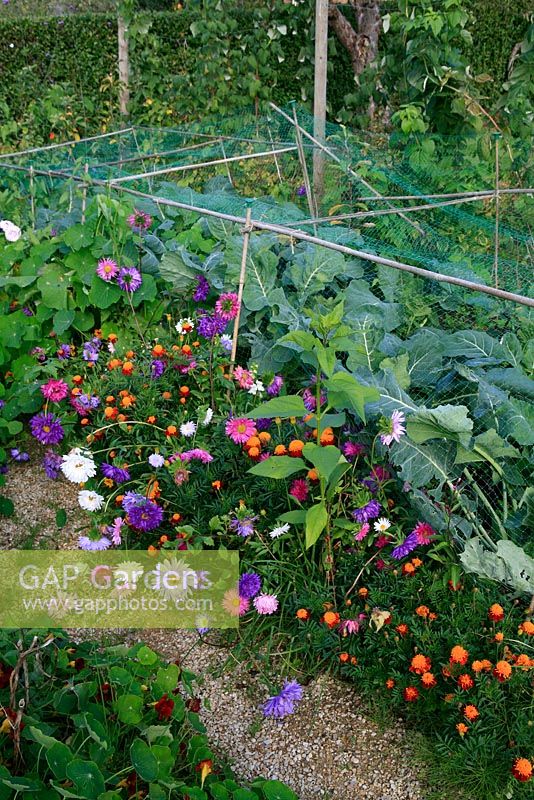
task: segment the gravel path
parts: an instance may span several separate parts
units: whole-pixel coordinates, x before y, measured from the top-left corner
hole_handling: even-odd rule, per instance
[[[229,672],[224,667],[228,650],[200,644],[196,632],[163,630],[139,631],[113,631],[124,642],[143,641],[171,660],[178,659],[203,679],[201,694],[206,703],[201,713],[211,742],[230,762],[239,778],[250,779],[260,776],[286,781],[303,800],[424,800],[425,792],[417,777],[420,767],[412,752],[401,721],[384,730],[368,718],[360,708],[360,701],[353,688],[324,675],[305,686],[303,699],[294,715],[281,721],[263,719],[260,708],[267,695],[265,686],[241,665]],[[75,529],[81,522],[77,501],[77,487],[60,480],[50,481],[33,461],[12,467],[4,491],[15,503],[15,516],[8,519],[0,517],[0,548],[21,547],[72,547],[76,537]],[[67,525],[58,532],[55,522],[58,507],[67,510]],[[84,632],[83,639],[102,636],[102,632]]]

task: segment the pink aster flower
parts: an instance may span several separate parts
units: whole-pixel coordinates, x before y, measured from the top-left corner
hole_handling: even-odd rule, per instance
[[[107,258],[103,258],[99,260],[98,265],[96,271],[97,275],[104,281],[109,282],[118,274],[119,268],[117,264],[113,259]]]
[[[225,429],[226,435],[230,437],[235,444],[244,444],[251,437],[255,435],[257,431],[253,421],[245,418],[231,418],[226,422]]]
[[[222,293],[215,304],[215,310],[217,315],[221,318],[227,321],[234,319],[237,315],[239,307],[238,298],[237,294],[233,293]]]
[[[291,495],[300,502],[303,502],[307,499],[309,490],[306,480],[302,479],[295,479],[292,484],[289,493]]]
[[[364,522],[366,523],[363,523],[360,529],[355,535],[354,537],[356,541],[361,541],[366,537],[370,530],[370,525],[368,522]]]
[[[355,442],[350,442],[350,441],[343,444],[341,448],[345,456],[349,461],[353,461],[355,459],[360,455],[365,452],[365,448],[362,444]]]
[[[360,626],[359,621],[354,619],[349,619],[341,622],[339,626],[339,631],[345,636],[358,633]]]
[[[420,545],[428,545],[432,539],[436,534],[434,530],[428,523],[424,522],[418,522],[414,528],[413,532],[417,538],[417,543]]]
[[[385,429],[380,436],[380,438],[383,445],[390,446],[393,441],[400,442],[400,438],[407,431],[403,424],[405,421],[405,416],[403,412],[398,410],[394,410],[389,421],[387,421]]]
[[[195,448],[190,450],[182,452],[179,456],[182,462],[188,462],[192,460],[198,460],[205,464],[213,461],[213,456],[207,451],[201,448]]]
[[[242,389],[249,389],[253,386],[254,382],[254,377],[250,371],[243,368],[239,366],[236,366],[233,373],[234,379]]]
[[[51,379],[39,388],[46,399],[52,402],[59,402],[67,397],[69,391],[69,387],[64,381],[57,379]]]
[[[255,598],[253,602],[256,610],[259,614],[266,615],[270,615],[276,612],[279,606],[279,603],[276,595],[266,594],[262,593]]]
[[[242,616],[249,610],[250,604],[250,600],[240,596],[237,589],[229,589],[224,595],[222,603],[224,609],[232,616]]]

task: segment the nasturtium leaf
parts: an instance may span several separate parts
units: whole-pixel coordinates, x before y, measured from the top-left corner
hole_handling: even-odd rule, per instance
[[[75,318],[75,311],[70,309],[64,309],[56,312],[53,317],[53,329],[56,334],[60,335],[70,328]]]
[[[66,776],[66,769],[68,765],[73,759],[73,755],[68,746],[61,742],[57,741],[46,752],[45,756],[49,767],[57,780],[65,780]]]
[[[158,762],[150,747],[141,738],[135,738],[130,747],[130,756],[133,768],[142,780],[149,782],[154,781],[158,776]]]
[[[89,300],[92,305],[100,309],[107,309],[118,301],[122,295],[122,291],[117,285],[104,281],[95,273],[93,278],[89,295]]]
[[[249,473],[259,476],[275,479],[279,479],[286,478],[306,468],[306,463],[300,458],[295,458],[288,456],[273,456],[258,463],[248,470]]]
[[[171,664],[166,667],[158,669],[156,677],[156,686],[164,693],[170,693],[177,687],[179,678],[179,667],[175,664]]]
[[[307,510],[305,523],[306,543],[306,548],[311,547],[317,540],[327,525],[328,515],[325,503],[321,502],[312,506]]]
[[[67,246],[76,251],[84,247],[87,247],[92,244],[94,237],[94,231],[88,226],[84,224],[78,224],[70,227],[63,233],[63,240]]]
[[[251,419],[272,418],[279,417],[283,418],[305,416],[308,412],[301,397],[297,395],[287,395],[274,398],[264,403],[246,414],[245,416]]]
[[[119,697],[117,701],[117,712],[120,721],[129,724],[138,724],[142,719],[143,699],[137,695],[127,694]]]
[[[44,268],[37,282],[37,287],[41,293],[42,303],[52,309],[63,310],[67,309],[67,291],[70,284],[69,280],[60,268],[53,265],[47,265]]]
[[[298,800],[297,795],[287,786],[281,782],[276,780],[269,781],[266,781],[261,787],[265,796],[266,800]]]
[[[153,650],[147,646],[142,646],[137,653],[137,658],[142,665],[149,666],[153,665],[158,662],[159,658],[157,654]]]
[[[67,765],[66,772],[67,776],[74,784],[77,790],[88,800],[96,800],[105,790],[105,785],[104,778],[97,764],[91,761],[85,761],[81,759],[76,759]]]

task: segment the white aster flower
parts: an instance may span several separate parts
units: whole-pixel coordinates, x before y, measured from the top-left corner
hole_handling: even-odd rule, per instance
[[[67,454],[63,456],[63,462],[61,466],[61,471],[68,480],[74,483],[84,483],[90,478],[96,476],[97,468],[89,452],[80,450],[82,448],[75,448]]]
[[[387,518],[381,517],[374,524],[374,530],[377,532],[384,532],[391,527],[391,522]]]
[[[188,421],[180,425],[180,432],[184,437],[188,438],[192,437],[196,433],[197,427],[196,423],[192,421]]]
[[[206,426],[210,424],[212,420],[214,415],[214,411],[209,406],[205,414],[204,418],[201,424],[204,426]]]
[[[88,490],[81,490],[78,494],[78,501],[81,508],[89,512],[95,511],[101,508],[104,502],[104,497],[96,492]]]
[[[148,461],[151,466],[155,468],[158,468],[164,465],[165,459],[161,454],[157,453],[153,453],[148,457]]]
[[[190,318],[182,318],[176,323],[175,328],[179,334],[184,334],[189,333],[194,330],[194,321]]]
[[[263,382],[259,380],[256,380],[249,389],[248,393],[255,396],[264,392],[265,388]]]
[[[21,229],[15,224],[8,220],[0,221],[0,228],[3,232],[7,241],[10,242],[16,242],[21,237],[22,233]]]
[[[290,530],[290,523],[286,523],[283,525],[275,528],[269,532],[269,536],[273,539],[276,539],[286,533]]]

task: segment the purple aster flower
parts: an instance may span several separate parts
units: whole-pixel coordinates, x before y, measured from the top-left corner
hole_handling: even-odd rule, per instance
[[[60,421],[53,413],[40,413],[31,418],[30,423],[31,434],[41,443],[47,445],[57,445],[64,437],[64,431]]]
[[[61,344],[58,351],[57,350],[57,355],[60,360],[68,360],[71,356],[71,352],[70,345],[66,344]]]
[[[77,401],[81,407],[87,411],[95,410],[100,404],[100,398],[96,396],[84,393],[77,397]]]
[[[242,574],[239,580],[239,595],[246,599],[251,599],[258,594],[261,588],[261,577],[256,573],[252,572]]]
[[[25,462],[29,461],[30,457],[28,453],[15,448],[10,449],[10,454],[14,461],[19,462]]]
[[[116,482],[114,483],[120,484],[130,480],[130,472],[126,469],[120,468],[110,464],[102,463],[100,467],[102,474],[106,477]]]
[[[210,288],[209,282],[207,280],[202,274],[197,277],[197,284],[195,290],[193,294],[193,300],[196,302],[204,302],[209,294]]]
[[[5,401],[1,399],[0,400],[0,411],[5,405]]]
[[[348,441],[342,445],[341,449],[347,460],[352,461],[365,452],[365,447],[361,444],[356,442],[352,442]]]
[[[61,470],[61,466],[63,462],[62,456],[50,450],[45,453],[42,463],[46,474],[48,478],[55,480],[58,476]]]
[[[156,503],[143,495],[133,492],[128,492],[125,496],[122,502],[122,506],[127,513],[131,526],[142,531],[148,531],[156,529],[160,525],[163,520],[163,509]]]
[[[123,267],[120,270],[117,280],[119,286],[124,292],[133,293],[142,285],[142,277],[140,272],[134,267],[127,268]]]
[[[111,541],[107,537],[103,536],[97,539],[94,539],[88,536],[80,536],[78,540],[78,544],[80,549],[88,551],[100,551],[107,550],[111,545]]]
[[[404,558],[415,549],[416,549],[419,543],[416,531],[412,531],[401,544],[396,547],[391,553],[391,557],[397,560],[400,560]]]
[[[127,222],[133,232],[142,233],[148,230],[152,223],[152,217],[147,213],[137,209],[135,209],[133,214],[132,214],[127,218]]]
[[[301,197],[306,196],[306,189],[305,185],[301,185],[297,190],[297,196]]]
[[[152,379],[157,379],[161,377],[165,371],[166,365],[164,361],[160,359],[154,359],[151,364],[151,375]]]
[[[269,429],[272,423],[272,419],[268,418],[260,418],[255,421],[256,425],[257,431],[262,432],[260,431],[265,431]]]
[[[352,513],[353,518],[360,523],[364,523],[377,517],[381,510],[381,504],[376,499],[372,499],[362,507],[355,509]]]
[[[266,389],[267,393],[270,397],[276,397],[280,392],[284,382],[282,376],[276,374],[273,379],[269,384]]]
[[[293,713],[295,709],[295,704],[301,700],[303,691],[299,683],[295,680],[291,681],[286,680],[279,694],[269,698],[263,705],[263,713],[265,717],[272,717],[278,719],[282,718]]]
[[[23,314],[28,317],[32,317],[34,316],[34,312],[28,307],[26,306],[22,308],[22,310]]]
[[[223,333],[227,325],[227,321],[219,316],[215,315],[204,314],[199,320],[197,328],[199,335],[206,339],[213,339],[215,336]]]
[[[99,339],[93,338],[92,340],[85,343],[83,347],[82,358],[86,361],[91,362],[95,362],[98,360],[101,343]]]
[[[244,538],[253,535],[254,531],[254,527],[253,523],[259,518],[257,516],[247,515],[240,518],[237,516],[230,520],[230,528]]]

